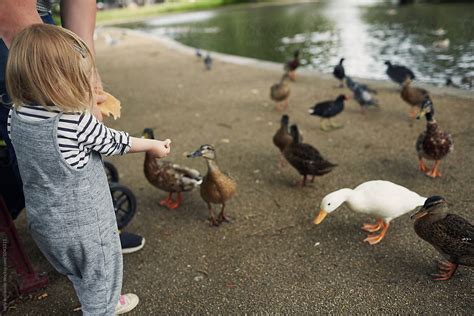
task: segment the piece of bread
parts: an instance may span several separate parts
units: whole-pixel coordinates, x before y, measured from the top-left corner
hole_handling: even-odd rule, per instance
[[[121,112],[121,108],[120,101],[110,94],[104,91],[99,92],[99,93],[106,96],[107,97],[106,101],[98,105],[102,114],[103,115],[107,117],[112,116],[115,120],[119,118],[120,118]]]

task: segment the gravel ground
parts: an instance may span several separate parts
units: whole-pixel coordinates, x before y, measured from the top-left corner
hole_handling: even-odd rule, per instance
[[[289,113],[291,121],[299,124],[306,142],[316,146],[325,157],[339,165],[334,171],[304,188],[298,188],[293,184],[301,178],[291,167],[277,168],[277,151],[270,140],[279,125],[280,116],[269,99],[269,87],[280,77],[280,71],[216,60],[212,71],[205,71],[202,63],[192,56],[145,37],[109,31],[121,39],[116,46],[108,46],[100,36],[97,45],[98,63],[106,89],[122,101],[123,111],[121,120],[106,122],[112,127],[125,130],[138,137],[145,126],[154,128],[156,137],[173,139],[171,160],[207,172],[204,160],[187,160],[184,156],[206,142],[216,145],[220,167],[238,181],[238,194],[228,205],[228,213],[234,222],[212,229],[206,221],[207,209],[198,192],[185,194],[184,204],[177,210],[168,210],[157,203],[167,195],[148,184],[143,175],[143,154],[136,154],[110,159],[120,171],[121,183],[133,190],[138,200],[138,212],[127,230],[145,235],[146,245],[142,251],[124,256],[124,291],[139,294],[140,304],[131,315],[175,314],[283,313],[288,314],[342,313],[427,314],[471,314],[473,306],[473,268],[460,267],[454,278],[446,282],[432,282],[428,275],[436,271],[435,261],[441,257],[432,247],[416,236],[408,214],[394,220],[386,238],[375,247],[362,242],[365,237],[359,226],[368,219],[343,207],[333,213],[318,227],[311,222],[324,195],[342,187],[353,187],[367,180],[384,179],[403,185],[425,196],[442,195],[450,202],[452,211],[474,222],[472,181],[474,161],[473,124],[474,102],[471,94],[463,98],[436,92],[439,88],[431,87],[438,123],[453,134],[456,149],[441,164],[442,179],[431,180],[418,171],[414,146],[417,136],[425,127],[425,121],[412,122],[408,117],[408,107],[400,98],[395,85],[384,83],[378,84],[381,110],[373,109],[364,117],[354,101],[346,102],[346,110],[335,119],[346,127],[329,133],[319,131],[319,120],[307,114],[307,109],[317,101],[331,99],[349,90],[338,88],[335,80],[301,74],[291,88]],[[24,212],[16,224],[32,260],[38,269],[49,273],[48,297],[41,300],[35,298],[18,303],[9,311],[10,315],[66,315],[79,305],[69,281],[54,271],[40,253],[26,231],[26,220]]]

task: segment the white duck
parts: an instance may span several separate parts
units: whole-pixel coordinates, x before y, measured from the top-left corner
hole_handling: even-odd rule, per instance
[[[354,189],[344,188],[326,195],[323,199],[320,205],[320,212],[314,220],[314,224],[320,224],[329,212],[331,213],[344,203],[352,210],[356,212],[372,215],[377,217],[377,224],[363,224],[362,229],[368,232],[372,233],[380,231],[380,234],[369,234],[365,241],[372,245],[379,243],[384,237],[389,227],[390,221],[398,217],[415,209],[416,207],[424,205],[426,198],[404,187],[388,181],[374,180],[362,183]]]

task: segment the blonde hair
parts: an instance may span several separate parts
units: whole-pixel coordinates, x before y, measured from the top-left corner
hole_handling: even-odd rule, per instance
[[[34,24],[24,29],[15,36],[10,49],[6,72],[6,80],[7,90],[15,107],[20,107],[24,104],[38,104],[47,108],[55,105],[64,112],[83,112],[90,110],[94,101],[93,88],[91,82],[96,70],[94,60],[88,47],[77,35],[70,31],[59,27],[45,24]]]

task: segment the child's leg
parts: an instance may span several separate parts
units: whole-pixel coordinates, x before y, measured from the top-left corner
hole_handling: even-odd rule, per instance
[[[82,311],[84,315],[113,315],[118,302],[122,284],[122,256],[118,231],[114,229],[107,229],[100,234],[102,238],[98,238],[88,235],[87,238],[79,237],[72,240],[68,238],[59,238],[53,239],[40,237],[32,232],[32,236],[47,259],[60,273],[67,275],[72,282],[82,307]]]
[[[70,278],[74,285],[77,294],[81,302],[83,315],[94,315],[98,313],[105,315],[115,315],[115,311],[119,298],[122,286],[122,275],[123,271],[122,256],[119,236],[117,231],[106,232],[101,244],[88,242],[84,243],[84,251],[86,260],[81,262],[81,278],[77,279],[76,277]]]

